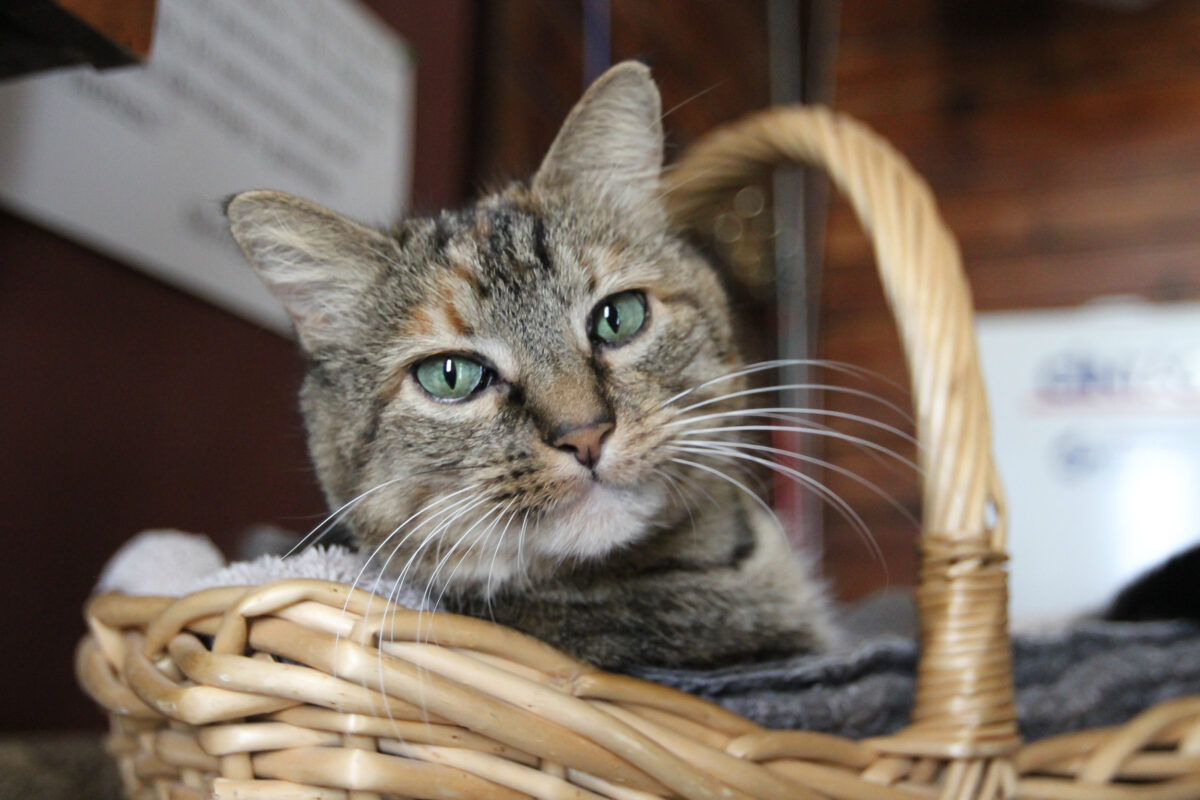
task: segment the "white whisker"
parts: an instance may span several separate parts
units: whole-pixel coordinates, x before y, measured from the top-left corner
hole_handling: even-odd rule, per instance
[[[748,396],[784,390],[818,390],[851,395],[867,399],[880,404],[899,415],[903,419],[908,422],[914,421],[910,414],[899,406],[876,394],[862,390],[830,384],[812,383],[773,385],[751,388],[709,398],[678,409],[678,413],[682,414],[692,410],[727,400]]]
[[[822,431],[816,428],[799,426],[751,425],[709,428],[687,429],[687,433],[711,433],[748,431],[787,431],[805,433],[821,433],[832,435],[833,431]],[[912,436],[892,426],[862,417],[841,412],[814,410],[806,410],[801,413],[855,420],[895,435],[920,448],[920,443]],[[667,424],[673,426],[677,424],[690,424],[702,421],[748,415],[743,412],[721,412],[673,422]],[[789,411],[787,409],[767,409],[771,412]],[[896,455],[885,448],[879,448],[885,453]],[[860,440],[861,444],[868,445],[868,440]],[[833,438],[843,438],[841,435]]]
[[[766,502],[754,492],[740,482],[711,467],[685,459],[672,457],[670,460],[675,463],[686,465],[706,471],[732,484],[743,491],[746,495],[753,499],[757,504],[774,517],[774,512]]]
[[[658,468],[654,470],[653,474],[661,478],[668,489],[672,500],[677,500],[679,505],[687,514],[693,532],[697,531],[694,514],[685,494],[677,479],[669,474],[665,468]]]
[[[712,385],[766,370],[790,366],[805,366],[820,367],[861,379],[877,380],[898,390],[903,393],[907,393],[906,389],[880,373],[846,362],[818,359],[777,359],[745,365],[736,370],[705,381],[681,392],[662,402],[656,409],[661,409],[697,391]]]
[[[490,524],[476,536],[475,540],[460,558],[451,573],[442,583],[442,589],[433,605],[435,610],[439,607],[447,589],[453,584],[454,577],[461,566],[477,545],[487,538],[509,511],[516,501],[515,495],[507,505],[502,508]],[[434,577],[436,578],[436,571]]]
[[[317,540],[325,533],[344,518],[354,506],[373,493],[405,479],[407,475],[386,481],[361,493],[332,512],[284,554],[283,558],[287,558],[307,545],[310,539],[316,536]],[[328,526],[326,531],[321,530]]]
[[[726,80],[720,80],[699,91],[678,103],[662,113],[659,119],[664,120],[670,115],[679,109],[687,105],[714,90],[724,84]]]
[[[473,495],[465,504],[460,504],[451,514],[440,521],[434,529],[427,533],[409,557],[393,582],[393,587],[388,598],[396,596],[400,588],[405,585],[409,571],[417,564],[426,547],[436,541],[440,541],[442,533],[480,506],[488,502],[484,494]],[[387,572],[387,568],[392,558],[416,529],[405,536],[393,549],[380,571],[377,583]],[[422,596],[421,605],[426,601]]]
[[[342,619],[348,611],[348,607],[353,590],[357,588],[370,564],[387,542],[408,524],[424,513],[461,494],[477,488],[479,484],[473,484],[441,497],[423,506],[401,523],[385,538],[380,543],[364,561],[351,585],[351,591],[348,595],[342,610]],[[447,509],[443,509],[439,514],[454,508],[464,502],[469,502],[471,497],[453,504]],[[335,649],[335,662],[332,674],[337,675],[336,662],[336,646]],[[378,577],[376,583],[371,592],[373,596],[378,586]],[[368,598],[368,612],[369,610],[370,598]]]
[[[485,591],[489,616],[494,619],[491,606],[492,592],[492,582],[495,571],[495,565],[506,534],[519,509],[513,511],[509,516],[505,523],[504,527],[497,538],[496,544],[488,570]]]
[[[521,528],[518,535],[517,554],[517,574],[523,583],[527,581],[527,577],[525,573],[525,566],[523,550],[529,516],[531,512],[532,508],[526,508],[524,514]]]
[[[354,591],[361,581],[368,567],[385,544],[407,525],[421,515],[463,493],[476,488],[479,484],[473,484],[441,497],[423,506],[398,525],[375,549],[365,561],[356,575],[341,612],[342,619],[348,612],[348,608]],[[436,512],[403,537],[397,547],[422,525],[439,515],[451,512],[463,503],[470,503],[473,498],[469,496]],[[377,594],[379,577],[368,596],[367,606],[363,613],[364,618],[369,616],[371,603]],[[334,659],[332,670],[333,676],[338,676],[337,655],[339,651],[337,645],[340,640],[340,628],[335,636]],[[391,598],[390,594],[385,601],[384,621]],[[384,710],[390,721],[391,717],[390,708],[385,703]],[[365,677],[360,681],[366,689]],[[382,671],[382,660],[379,667]]]
[[[863,520],[845,500],[816,479],[790,467],[733,450],[709,450],[705,448],[676,448],[696,454],[706,453],[730,459],[742,459],[756,463],[791,479],[815,492],[821,498],[828,502],[847,520],[860,536],[874,557],[886,567],[881,549],[870,532],[869,528]]]
[[[455,537],[452,545],[447,553],[438,559],[433,571],[426,580],[426,586],[422,594],[422,608],[428,604],[431,591],[441,570],[448,561],[462,544],[477,528],[500,510],[498,506],[492,506],[460,535]],[[462,563],[461,557],[458,566]]]
[[[805,429],[804,434],[842,440],[869,458],[876,464],[893,474],[898,474],[895,467],[902,466],[913,470],[921,475],[923,471],[920,466],[893,448],[889,448],[862,437],[844,433],[828,424],[809,419],[798,420],[797,415],[784,412],[777,413],[749,410],[745,416],[756,417],[790,423],[801,423]],[[726,437],[720,440],[731,442],[738,440]],[[882,458],[881,453],[890,457]]]
[[[911,512],[895,498],[876,484],[852,471],[823,459],[769,446],[743,442],[715,442],[703,440],[690,440],[682,439],[672,445],[698,446],[703,448],[714,447],[765,452],[818,466],[832,471],[858,483],[877,495],[900,513],[907,521],[919,526],[919,522]]]
[[[480,484],[476,483],[446,495],[424,506],[398,525],[377,545],[364,562],[351,586],[356,588],[367,569],[385,546],[406,526],[420,515],[465,492],[478,488]],[[407,533],[396,543],[379,571],[371,594],[376,593],[381,579],[394,555],[407,540],[426,523],[439,516],[453,511],[482,497],[482,495],[472,495],[451,504],[419,523],[417,527]]]

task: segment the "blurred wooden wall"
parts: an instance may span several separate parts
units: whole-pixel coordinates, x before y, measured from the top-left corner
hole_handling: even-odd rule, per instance
[[[836,107],[863,119],[892,141],[930,181],[948,222],[958,237],[978,309],[990,310],[1072,305],[1110,294],[1136,294],[1158,302],[1200,298],[1200,4],[1183,0],[1141,3],[1055,2],[1048,0],[901,0],[857,0],[843,4],[836,70]],[[830,218],[823,302],[822,349],[826,358],[853,362],[904,382],[902,354],[875,277],[869,250],[846,206],[838,203]],[[861,511],[886,554],[893,586],[912,583],[915,529],[862,487],[831,474],[828,482]],[[827,513],[826,560],[841,595],[856,596],[879,585],[886,576],[845,522]],[[920,503],[912,471],[889,472],[854,450],[831,442],[827,454],[835,461],[871,477],[915,512]],[[828,395],[828,407],[882,418],[878,406]],[[867,426],[856,425],[851,431],[870,436]]]

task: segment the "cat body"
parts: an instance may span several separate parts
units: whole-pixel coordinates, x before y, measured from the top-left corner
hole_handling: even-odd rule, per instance
[[[391,579],[424,588],[443,608],[496,619],[609,669],[642,664],[700,666],[821,647],[830,637],[822,595],[806,565],[791,553],[776,524],[715,450],[745,434],[712,429],[736,426],[746,387],[727,300],[714,266],[671,230],[661,200],[662,133],[658,92],[644,67],[627,62],[603,75],[573,110],[535,176],[460,211],[405,221],[389,232],[364,227],[311,203],[277,192],[247,192],[229,201],[232,233],[262,279],[291,315],[309,365],[300,396],[313,461],[330,504],[340,512],[358,546]]]

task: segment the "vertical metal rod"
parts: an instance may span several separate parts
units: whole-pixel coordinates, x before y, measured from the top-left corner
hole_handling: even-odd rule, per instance
[[[777,327],[777,358],[803,361],[817,356],[820,289],[821,242],[823,235],[827,189],[824,179],[799,169],[778,170],[773,179],[776,239],[775,246]],[[832,42],[838,9],[837,0],[767,0],[771,101],[776,105],[823,100],[828,97]],[[777,482],[776,500],[790,537],[801,542],[816,557],[821,557],[824,511],[815,495],[800,491],[793,483]],[[819,392],[791,388],[780,392],[780,404],[785,407],[810,408],[819,406],[822,398]],[[781,385],[813,383],[810,367],[797,363],[780,369]],[[778,444],[786,450],[812,452],[820,446],[816,438],[787,433]]]
[[[582,0],[583,84],[584,90],[611,65],[611,11],[610,0]]]
[[[803,214],[804,184],[802,171],[794,168],[776,170],[772,180],[775,237],[774,253],[776,297],[776,357],[780,359],[804,359],[810,356],[806,318],[808,304],[805,289],[803,251]],[[801,0],[767,0],[767,18],[771,100],[773,105],[795,104],[802,101],[801,22]],[[800,543],[816,557],[820,558],[821,536],[821,510],[814,497],[789,480],[777,478],[775,484],[775,506],[790,538]],[[807,449],[812,443],[797,432],[781,432],[774,436],[776,446],[791,453]],[[799,389],[784,389],[779,394],[780,407],[809,408],[813,393]],[[786,365],[779,370],[779,383],[783,385],[807,383],[808,369],[802,365]],[[807,467],[796,465],[807,472]]]

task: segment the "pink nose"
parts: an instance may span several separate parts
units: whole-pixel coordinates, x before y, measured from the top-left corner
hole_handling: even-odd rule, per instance
[[[580,464],[590,469],[599,461],[604,440],[614,427],[613,422],[603,421],[570,429],[562,433],[552,442],[553,446],[559,449],[571,452]]]

